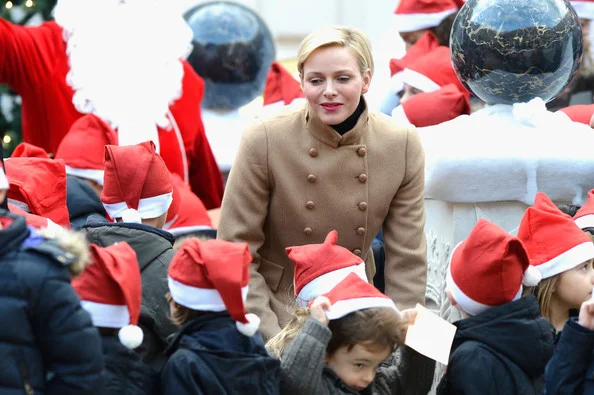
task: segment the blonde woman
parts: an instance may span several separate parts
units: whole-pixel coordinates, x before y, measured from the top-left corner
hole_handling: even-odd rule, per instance
[[[298,69],[306,103],[268,120],[259,120],[245,131],[236,160],[227,183],[217,237],[227,240],[248,242],[253,258],[247,308],[262,319],[261,332],[266,340],[279,333],[291,317],[293,301],[293,264],[285,253],[285,247],[322,242],[330,230],[336,229],[341,236],[339,244],[361,257],[366,264],[367,277],[371,282],[376,268],[370,248],[374,237],[382,228],[386,247],[386,293],[402,309],[424,302],[426,282],[426,243],[423,231],[424,221],[424,154],[415,127],[396,124],[389,117],[369,112],[363,95],[368,91],[373,76],[373,62],[369,41],[361,31],[347,27],[333,26],[311,33],[302,41],[298,55]]]

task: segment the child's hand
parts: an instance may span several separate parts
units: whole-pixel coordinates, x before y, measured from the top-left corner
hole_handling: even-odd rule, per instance
[[[409,324],[407,325],[411,325],[415,322],[418,312],[419,311],[414,308],[409,308],[411,309],[405,309],[400,312],[403,320]]]
[[[594,300],[590,299],[582,304],[579,313],[579,318],[578,323],[582,326],[591,330],[594,330]]]
[[[329,310],[331,306],[329,299],[323,296],[319,296],[312,302],[309,308],[311,317],[317,320],[323,324],[327,326],[328,324],[328,318],[326,317],[325,310]]]

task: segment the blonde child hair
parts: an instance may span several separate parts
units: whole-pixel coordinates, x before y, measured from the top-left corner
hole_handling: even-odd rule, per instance
[[[361,31],[357,29],[348,27],[335,25],[322,28],[311,33],[303,39],[298,50],[297,61],[297,69],[302,79],[303,75],[303,66],[308,57],[316,50],[320,48],[335,46],[350,48],[354,53],[357,59],[360,71],[363,75],[368,69],[373,76],[374,69],[374,65],[370,42],[365,34]]]
[[[561,276],[563,273],[541,280],[537,286],[533,287],[528,287],[523,291],[524,296],[529,295],[535,295],[538,301],[541,311],[541,315],[545,318],[550,322],[552,322],[552,317],[551,300],[552,296],[556,290]]]

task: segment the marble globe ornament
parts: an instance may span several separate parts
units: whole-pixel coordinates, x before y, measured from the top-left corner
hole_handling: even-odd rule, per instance
[[[487,104],[510,104],[527,102],[538,97],[547,102],[556,97],[572,81],[580,64],[583,48],[582,32],[577,15],[567,0],[469,0],[460,10],[453,24],[450,45],[452,62],[458,76],[466,87]]]
[[[215,1],[201,4],[188,10],[183,16],[193,33],[193,50],[187,59],[194,69],[205,81],[205,94],[202,105],[208,109],[236,109],[250,102],[263,92],[268,72],[275,57],[275,44],[269,29],[263,20],[255,12],[241,4],[223,1]]]

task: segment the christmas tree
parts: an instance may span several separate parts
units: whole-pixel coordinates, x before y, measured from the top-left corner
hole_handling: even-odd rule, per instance
[[[20,97],[13,92],[7,85],[0,84],[0,136],[2,136],[2,142],[4,156],[9,156],[13,150],[22,140],[21,133],[21,112]],[[51,13],[58,0],[0,0],[0,17],[13,23],[23,25],[37,25],[47,20],[51,20]],[[26,73],[28,71],[24,70],[22,72]]]

